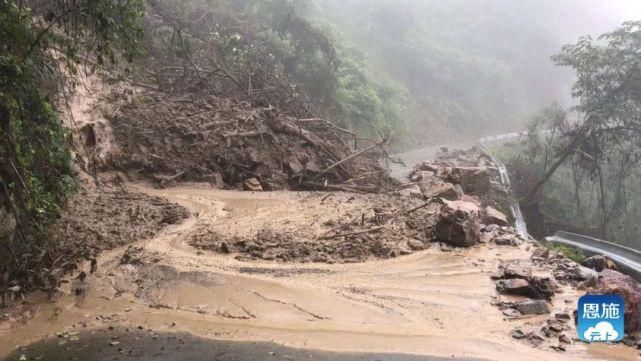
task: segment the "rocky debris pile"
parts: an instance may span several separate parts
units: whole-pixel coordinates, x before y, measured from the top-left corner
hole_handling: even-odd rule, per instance
[[[408,178],[415,185],[419,188],[425,197],[438,197],[450,200],[472,200],[485,206],[490,206],[494,209],[503,210],[502,214],[510,209],[510,201],[509,190],[502,185],[499,170],[489,157],[481,153],[479,149],[474,147],[467,150],[453,150],[445,149],[439,153],[438,160],[425,162],[415,165]],[[499,219],[494,219],[500,225],[506,225],[508,218],[503,221]]]
[[[148,92],[121,106],[111,120],[114,136],[120,150],[106,166],[125,170],[157,180],[162,185],[181,180],[208,181],[221,187],[259,191],[263,190],[298,189],[307,190],[316,189],[373,192],[394,187],[396,183],[379,164],[379,159],[387,154],[384,148],[386,141],[375,143],[357,138],[355,134],[322,119],[299,119],[284,114],[269,106],[258,106],[247,101],[204,95],[173,96]]]
[[[586,267],[594,270],[597,272],[601,272],[605,269],[608,269],[618,271],[618,268],[614,262],[607,256],[597,255],[590,257],[583,261],[582,265]]]
[[[543,326],[539,325],[527,324],[523,326],[515,328],[510,334],[514,339],[526,341],[534,347],[538,347],[547,341],[550,348],[556,351],[566,351],[566,347],[574,343],[574,339],[568,336],[573,333],[571,323],[572,318],[569,312],[563,311],[556,314],[552,317],[546,320]]]
[[[441,198],[444,202],[436,229],[436,236],[438,240],[453,246],[466,247],[480,243],[494,243],[498,245],[520,245],[524,242],[509,225],[511,220],[500,209],[510,210],[510,201],[508,191],[501,183],[499,172],[489,157],[485,156],[476,147],[468,150],[454,150],[444,149],[440,152],[438,160],[425,162],[416,165],[408,177],[410,183],[406,184],[402,193],[422,199]]]
[[[338,214],[331,212],[316,219],[323,225],[319,230],[312,230],[306,225],[287,230],[275,224],[265,226],[248,236],[231,235],[218,231],[215,226],[204,228],[191,237],[190,244],[198,249],[225,254],[237,254],[236,258],[242,260],[258,259],[285,262],[314,262],[337,263],[362,262],[372,257],[384,259],[405,255],[428,248],[433,240],[441,205],[438,201],[426,202],[401,197],[377,195],[368,200],[375,203],[357,214]]]
[[[518,235],[512,227],[500,226],[495,223],[490,223],[490,224],[481,229],[480,238],[482,243],[493,243],[497,245],[504,246],[518,246],[522,244],[526,241]]]
[[[623,274],[617,271],[609,269],[603,269],[599,274],[598,283],[594,288],[592,293],[603,294],[617,294],[623,296],[625,303],[625,329],[626,333],[641,331],[641,285],[629,276]]]
[[[554,296],[557,286],[553,279],[549,277],[533,276],[531,269],[512,262],[501,264],[499,268],[500,272],[492,276],[492,279],[496,280],[496,287],[499,292],[503,294],[525,296],[539,300],[549,300]],[[522,310],[517,307],[515,308],[523,313]]]
[[[70,200],[53,232],[61,244],[73,244],[74,246],[65,248],[91,250],[92,253],[101,250],[111,249],[138,240],[152,237],[166,226],[178,223],[189,216],[186,209],[163,198],[150,196],[117,187],[104,187],[93,190],[84,190],[79,192]]]

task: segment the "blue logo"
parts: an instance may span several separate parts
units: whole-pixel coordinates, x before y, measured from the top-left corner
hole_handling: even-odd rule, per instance
[[[578,333],[580,340],[588,342],[596,342],[619,341],[623,339],[624,333],[624,299],[619,295],[584,295],[579,299],[578,306]]]

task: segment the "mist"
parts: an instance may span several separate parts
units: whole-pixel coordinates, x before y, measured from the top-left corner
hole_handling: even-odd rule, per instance
[[[362,52],[365,60],[362,65],[376,82],[383,82],[402,94],[404,100],[402,118],[408,131],[401,139],[404,147],[414,147],[444,139],[455,140],[464,137],[492,134],[499,132],[522,130],[533,114],[554,101],[568,107],[575,103],[570,94],[574,78],[571,70],[555,65],[549,57],[559,52],[564,44],[576,42],[582,35],[595,37],[614,29],[625,21],[641,19],[641,3],[634,1],[529,0],[523,1],[495,0],[458,0],[450,1],[331,0],[306,3],[305,10],[308,17],[338,38],[342,48]]]

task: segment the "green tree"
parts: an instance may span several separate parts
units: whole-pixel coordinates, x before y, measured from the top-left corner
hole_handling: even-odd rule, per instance
[[[56,96],[71,84],[64,75],[76,75],[79,69],[88,59],[99,64],[117,61],[121,54],[128,58],[140,53],[142,30],[140,23],[144,10],[142,0],[122,1],[105,0],[47,1],[28,1],[0,0],[0,206],[10,211],[17,224],[15,235],[3,233],[5,238],[0,241],[10,257],[0,260],[0,280],[20,281],[22,286],[46,286],[47,278],[42,268],[53,266],[55,247],[47,232],[49,225],[57,218],[60,205],[74,188],[72,160],[68,148],[68,135],[55,110]],[[35,263],[40,265],[35,275],[28,272]]]

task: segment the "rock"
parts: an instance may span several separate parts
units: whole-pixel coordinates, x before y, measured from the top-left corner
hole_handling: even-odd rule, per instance
[[[544,247],[538,247],[540,248],[536,248],[533,252],[531,258],[534,259],[538,258],[539,259],[546,259],[549,257],[550,253],[549,249],[548,249]]]
[[[427,184],[422,182],[420,183],[422,194],[429,198],[440,198],[452,201],[460,200],[461,194],[458,190],[456,186],[450,183],[439,182],[434,184]]]
[[[572,340],[566,335],[565,334],[561,334],[560,336],[559,334],[559,342],[562,343],[568,344],[572,344]]]
[[[553,280],[547,277],[540,277],[537,276],[529,278],[529,282],[530,286],[529,290],[528,295],[533,298],[550,300],[555,293],[556,285]]]
[[[512,278],[514,279],[500,280],[497,282],[496,287],[499,292],[504,294],[519,295],[527,295],[530,289],[530,285],[528,281],[524,279],[516,278]]]
[[[560,321],[563,322],[567,323],[568,322],[571,320],[571,316],[568,311],[563,311],[555,314],[555,318]]]
[[[263,187],[262,186],[258,179],[254,178],[248,178],[243,184],[243,189],[247,191],[263,191]]]
[[[549,307],[546,301],[542,300],[526,300],[518,302],[513,307],[524,315],[541,314],[545,314],[550,313]]]
[[[622,343],[626,345],[632,347],[636,345],[636,344],[635,340],[628,335],[625,335],[623,339],[622,338]]]
[[[597,285],[598,278],[599,274],[595,271],[589,268],[584,267],[579,265],[574,262],[567,264],[559,262],[556,267],[557,267],[554,273],[554,277],[558,280],[572,281],[577,282],[581,282],[584,287],[593,287]]]
[[[468,247],[477,244],[480,238],[479,231],[480,227],[479,218],[479,207],[472,203],[461,201],[452,201],[454,202],[445,201],[445,205],[442,208],[439,220],[436,225],[436,238],[439,240],[455,246],[464,247]]]
[[[502,311],[505,316],[510,317],[520,317],[522,314],[517,310],[513,308],[507,308]]]
[[[521,244],[521,240],[515,235],[507,233],[508,234],[501,235],[493,238],[493,240],[496,245],[507,246],[517,246]]]
[[[482,167],[455,167],[452,171],[450,178],[454,184],[460,184],[465,194],[481,196],[485,195],[490,191],[491,185],[490,172],[489,174],[488,168]]]
[[[559,333],[568,329],[567,325],[564,323],[555,319],[550,319],[547,321],[548,325],[547,327],[554,332]]]
[[[221,174],[217,172],[216,172],[203,176],[204,180],[215,186],[216,188],[221,189],[225,188],[225,184],[223,178]]]
[[[601,273],[604,269],[608,269],[618,271],[616,264],[609,258],[605,256],[596,255],[588,258],[581,264],[586,267],[594,270]]]
[[[631,333],[641,331],[641,288],[640,284],[630,277],[613,270],[605,269],[600,273],[596,292],[606,294],[618,294],[622,296],[625,302],[625,310],[624,314],[625,320],[625,333]]]
[[[519,278],[529,280],[532,276],[532,270],[517,263],[508,262],[510,263],[504,263],[499,266],[500,272],[500,279]]]
[[[412,185],[400,190],[400,194],[404,196],[413,197],[423,197],[423,193],[421,189],[418,185]]]
[[[449,245],[441,242],[439,247],[442,252],[450,252],[454,249]]]
[[[508,225],[508,221],[506,215],[492,207],[488,206],[487,206],[485,210],[485,223],[488,224],[495,224],[501,226],[506,226]]]
[[[415,165],[414,170],[417,171],[423,171],[432,172],[432,174],[436,174],[439,170],[441,167],[438,165],[432,162],[425,162]]]
[[[511,336],[515,339],[524,339],[528,336],[520,329],[516,329],[511,332]]]
[[[535,347],[539,346],[540,344],[544,342],[545,338],[539,334],[535,332],[528,334],[527,339],[530,343],[532,345]]]
[[[560,345],[551,345],[550,348],[558,352],[565,352],[566,350],[566,348],[564,346]]]
[[[425,244],[421,241],[416,239],[409,239],[407,242],[409,248],[416,251],[424,250],[426,248]]]

